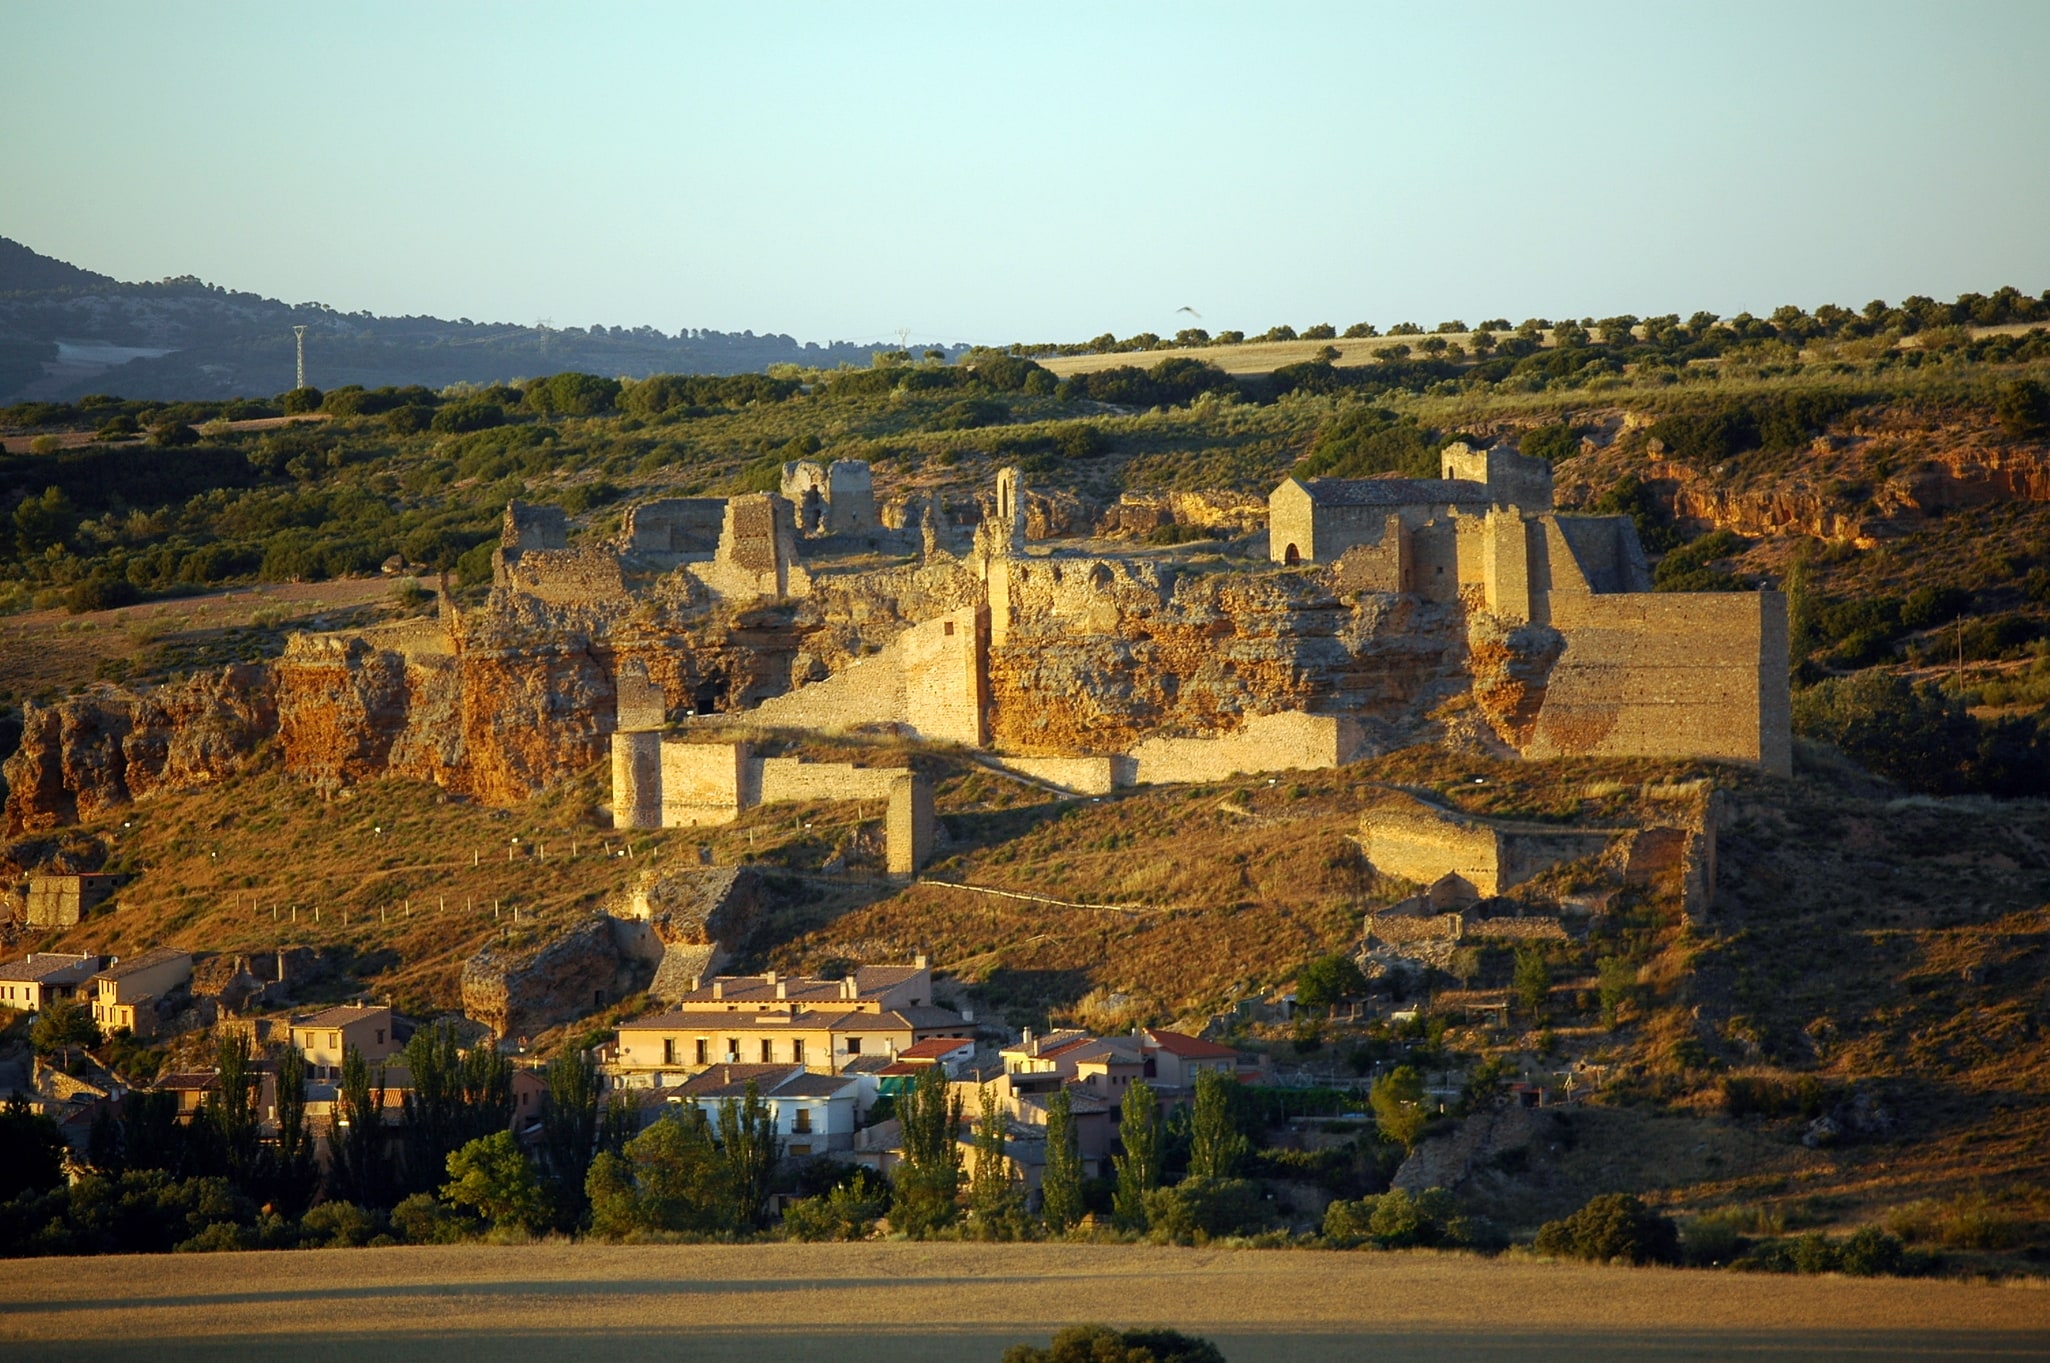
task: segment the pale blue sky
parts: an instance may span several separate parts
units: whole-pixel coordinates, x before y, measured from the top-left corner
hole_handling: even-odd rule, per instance
[[[1306,323],[1739,310],[2050,284],[2050,0],[2007,3],[1031,4],[262,4],[0,0],[0,236],[125,279],[186,273],[269,295],[383,313],[790,332],[804,339],[873,339],[905,325],[921,336],[992,343],[1173,330],[1190,304],[1212,330]]]

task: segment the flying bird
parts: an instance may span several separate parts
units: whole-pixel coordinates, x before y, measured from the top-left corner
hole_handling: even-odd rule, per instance
[[[1184,306],[1177,309],[1175,313],[1187,313],[1198,320],[1201,320],[1201,314],[1192,307]]]

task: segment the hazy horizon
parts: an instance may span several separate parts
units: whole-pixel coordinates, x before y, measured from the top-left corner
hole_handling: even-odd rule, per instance
[[[1452,11],[1302,4],[1275,11],[1198,4],[878,14],[821,5],[765,10],[613,4],[560,11],[370,4],[329,11],[104,3],[0,10],[0,36],[18,58],[0,93],[0,231],[47,255],[128,280],[192,274],[235,289],[383,314],[786,333],[810,341],[881,339],[906,326],[920,339],[1000,343],[1179,328],[1262,330],[1274,324],[1738,310],[2049,285],[2040,225],[2050,213],[2050,91],[2037,70],[2050,41],[2050,7],[2024,4],[1461,7]]]

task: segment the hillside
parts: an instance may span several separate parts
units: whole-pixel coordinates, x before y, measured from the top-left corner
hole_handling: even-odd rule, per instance
[[[650,327],[525,325],[344,313],[318,303],[292,305],[185,277],[129,284],[37,254],[19,243],[0,237],[0,402],[62,401],[111,390],[128,397],[176,400],[269,397],[294,385],[295,325],[306,326],[309,381],[321,386],[492,384],[521,376],[572,370],[638,377],[660,372],[738,373],[777,365],[866,364],[878,345],[801,343],[786,335],[687,330],[672,337]]]

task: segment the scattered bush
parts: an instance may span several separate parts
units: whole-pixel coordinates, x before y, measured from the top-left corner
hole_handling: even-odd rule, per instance
[[[1077,1325],[1064,1328],[1054,1335],[1049,1348],[1042,1349],[1026,1344],[1013,1345],[1002,1354],[1002,1363],[1224,1363],[1224,1355],[1208,1340],[1165,1329],[1142,1329],[1119,1332],[1100,1325]]]
[[[1621,1193],[1598,1195],[1566,1219],[1544,1223],[1533,1244],[1539,1253],[1601,1262],[1674,1263],[1679,1260],[1678,1231],[1671,1220],[1649,1209],[1635,1196]]]

